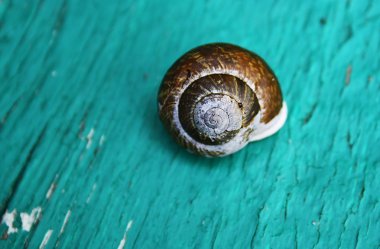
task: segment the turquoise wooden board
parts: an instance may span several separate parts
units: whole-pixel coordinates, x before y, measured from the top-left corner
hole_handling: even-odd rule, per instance
[[[380,72],[380,3],[374,0],[320,1],[174,1],[146,1],[2,0],[0,5],[0,210],[3,218],[0,227],[0,248],[367,248],[380,248]],[[279,133],[265,140],[250,145],[234,155],[218,159],[207,159],[190,154],[176,144],[160,123],[157,113],[156,96],[161,79],[168,68],[181,54],[194,47],[208,42],[230,42],[254,51],[266,59],[278,76],[289,110],[288,122]]]

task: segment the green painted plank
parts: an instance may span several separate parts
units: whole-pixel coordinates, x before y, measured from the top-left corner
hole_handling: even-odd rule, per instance
[[[0,248],[284,248],[380,248],[380,152],[380,93],[380,5],[371,0],[331,1],[118,1],[15,1],[5,0],[0,3],[0,184],[0,209],[4,221],[0,226]],[[252,144],[234,155],[219,159],[207,159],[191,155],[174,143],[158,120],[156,96],[161,78],[174,60],[189,49],[202,44],[216,41],[233,43],[255,51],[265,58],[278,75],[289,109],[289,118],[283,130],[271,138]]]

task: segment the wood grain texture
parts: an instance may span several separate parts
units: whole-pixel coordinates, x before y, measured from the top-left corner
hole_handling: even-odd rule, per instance
[[[136,1],[2,0],[0,4],[0,209],[4,220],[0,227],[0,248],[347,248],[379,248],[380,244],[380,124],[380,5],[375,1],[366,0],[332,1],[172,1]],[[230,42],[256,52],[266,60],[278,77],[289,108],[289,117],[284,129],[271,138],[250,145],[234,155],[220,159],[207,159],[191,155],[175,144],[158,120],[156,96],[160,82],[166,70],[181,54],[196,46],[210,42]]]

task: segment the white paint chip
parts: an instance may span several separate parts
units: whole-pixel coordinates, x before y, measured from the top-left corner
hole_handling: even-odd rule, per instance
[[[92,139],[94,135],[95,131],[94,128],[91,128],[91,129],[88,134],[86,138],[87,140],[86,149],[89,149],[91,147],[92,143]]]
[[[15,209],[11,212],[6,211],[2,218],[2,222],[0,223],[5,223],[6,226],[8,226],[7,234],[17,233],[18,231],[18,229],[13,226],[13,224],[15,220],[17,213],[16,209]]]
[[[106,139],[105,135],[103,135],[100,137],[99,144],[101,147],[104,143]]]
[[[127,225],[126,232],[129,231],[132,226],[133,222],[133,220],[130,220]]]
[[[51,184],[46,194],[46,199],[50,199],[51,196],[56,188],[56,182],[59,176],[58,173],[55,177],[54,181]]]
[[[97,185],[95,182],[92,187],[92,189],[86,200],[87,205],[90,201],[93,195],[93,194],[97,187]]]
[[[61,235],[63,233],[67,223],[71,215],[71,210],[68,210],[65,216],[63,223],[61,227],[60,232],[59,234]]]
[[[45,235],[39,247],[39,249],[44,249],[46,246],[53,232],[53,230],[48,230]]]
[[[125,234],[122,240],[121,240],[119,245],[118,248],[119,249],[123,249],[125,245],[126,241],[126,237]]]
[[[50,186],[46,194],[46,199],[50,199],[51,196],[56,186],[54,182],[50,185]]]
[[[127,225],[126,229],[124,233],[124,235],[122,239],[119,244],[118,249],[123,249],[126,243],[127,238],[127,234],[130,229],[131,228],[133,224],[133,220],[130,220]]]
[[[319,226],[320,224],[320,222],[318,221],[312,221],[312,224],[315,226]]]
[[[21,213],[20,215],[22,222],[22,228],[23,230],[28,232],[30,231],[32,226],[36,223],[40,216],[42,211],[41,207],[35,207],[30,214],[26,213]]]

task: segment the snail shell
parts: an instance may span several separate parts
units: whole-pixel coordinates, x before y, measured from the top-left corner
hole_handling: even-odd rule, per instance
[[[186,53],[173,64],[164,77],[158,94],[159,114],[162,121],[179,143],[191,151],[201,155],[213,157],[231,154],[243,148],[247,143],[265,138],[277,132],[283,125],[287,117],[287,109],[276,77],[265,61],[255,54],[240,47],[230,44],[219,43],[200,46]]]

